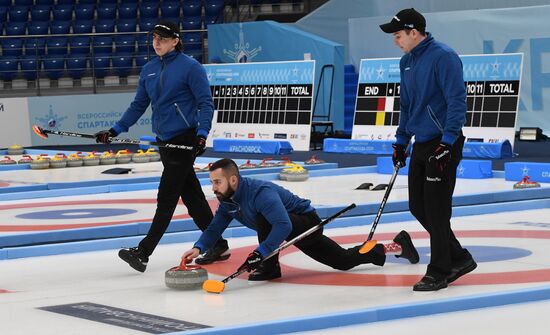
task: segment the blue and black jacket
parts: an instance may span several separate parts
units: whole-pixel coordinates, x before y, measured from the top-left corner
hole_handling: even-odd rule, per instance
[[[449,47],[442,43],[438,42],[428,33],[426,38],[408,53],[403,56],[400,61],[401,82],[400,91],[400,117],[399,124],[396,134],[396,144],[406,146],[413,135],[418,143],[427,142],[439,136],[443,137],[440,142],[453,145],[460,134],[466,118],[466,92],[464,83],[462,63],[458,55]]]
[[[282,187],[267,181],[240,177],[237,189],[230,201],[222,201],[211,223],[201,236],[194,246],[203,252],[213,247],[233,219],[237,220],[247,227],[257,231],[256,218],[260,214],[272,225],[272,229],[265,241],[262,242],[256,250],[265,257],[279,247],[292,231],[292,224],[288,214],[290,213],[301,214],[308,213],[313,211],[310,200],[302,199]]]
[[[174,49],[162,57],[156,57],[146,63],[141,72],[137,90],[134,100],[122,117],[112,128],[118,133],[125,132],[138,121],[151,103],[152,111],[152,131],[162,140],[166,141],[193,128],[197,128],[197,135],[207,137],[211,128],[213,113],[213,103],[209,83],[203,66],[194,59]]]

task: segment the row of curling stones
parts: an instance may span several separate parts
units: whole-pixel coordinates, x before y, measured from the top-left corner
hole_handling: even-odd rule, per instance
[[[182,258],[180,265],[170,269],[165,272],[165,285],[170,288],[180,290],[189,290],[200,289],[205,281],[208,280],[208,274],[205,269],[198,265],[191,265],[187,264],[186,260]]]

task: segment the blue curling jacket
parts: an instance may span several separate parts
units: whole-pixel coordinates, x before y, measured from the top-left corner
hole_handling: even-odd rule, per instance
[[[237,220],[247,227],[257,231],[256,218],[259,213],[272,225],[271,231],[265,241],[262,242],[256,250],[265,257],[279,247],[292,231],[292,224],[288,213],[302,214],[313,211],[310,200],[302,199],[282,187],[267,181],[240,177],[237,189],[231,201],[222,201],[211,223],[201,236],[194,246],[203,252],[213,247],[233,219]]]
[[[426,38],[408,53],[403,56],[400,61],[401,84],[400,89],[400,117],[399,124],[396,134],[396,144],[406,146],[413,135],[418,143],[426,142],[442,135],[441,142],[452,145],[458,137],[465,122],[467,109],[466,100],[466,92],[464,83],[462,63],[456,52],[444,44],[436,41],[429,32]]]
[[[156,57],[150,60],[142,69],[135,98],[120,120],[112,127],[118,134],[125,132],[138,121],[150,104],[152,109],[152,130],[160,139],[165,141],[185,132],[191,128],[197,128],[197,134],[207,137],[211,128],[213,113],[213,103],[209,83],[203,66],[192,58],[174,49],[162,57]]]

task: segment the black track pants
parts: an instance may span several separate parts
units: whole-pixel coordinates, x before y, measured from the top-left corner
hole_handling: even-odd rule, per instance
[[[360,264],[371,263],[382,266],[385,262],[385,256],[383,246],[379,244],[369,252],[361,255],[358,251],[360,246],[347,249],[343,248],[337,243],[323,234],[322,228],[295,244],[296,247],[310,257],[319,262],[335,269],[346,271]],[[297,214],[289,213],[293,228],[286,240],[289,241],[314,226],[321,222],[315,211],[304,214]],[[258,238],[260,243],[266,239],[270,231],[272,226],[262,215],[258,215],[256,219]],[[278,262],[278,254],[265,262],[265,266],[273,265]]]
[[[415,143],[413,149],[411,157],[408,177],[409,197],[409,203],[410,211],[430,235],[431,258],[427,273],[438,278],[443,277],[450,273],[453,264],[470,256],[467,250],[463,249],[452,230],[450,221],[452,214],[452,198],[456,181],[456,170],[462,157],[462,151],[464,143],[464,136],[459,136],[452,149],[451,160],[443,172],[435,171],[427,161],[441,141],[439,138],[423,143]]]
[[[189,213],[200,230],[204,231],[212,221],[213,215],[193,168],[194,162],[194,155],[193,151],[178,149],[174,149],[159,147],[162,163],[164,168],[161,177],[157,195],[157,208],[150,228],[145,238],[139,243],[139,247],[145,251],[148,255],[152,254],[169,225],[180,197]],[[196,138],[195,130],[194,129],[170,139],[169,143],[194,146]],[[221,239],[217,242],[227,245],[227,241]]]

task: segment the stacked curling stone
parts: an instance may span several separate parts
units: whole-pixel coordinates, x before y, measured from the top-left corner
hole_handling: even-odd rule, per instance
[[[124,150],[119,150],[116,155],[116,163],[119,164],[123,164],[130,163],[132,159],[132,156],[130,151],[126,149],[122,149]]]
[[[239,168],[240,169],[248,169],[257,168],[257,164],[252,164],[250,160],[247,160],[245,163],[240,165]]]
[[[18,164],[28,164],[32,163],[33,160],[31,156],[29,155],[23,155],[23,157],[22,158],[18,160]]]
[[[65,168],[67,165],[67,158],[65,154],[61,153],[58,153],[54,155],[54,156],[50,161],[50,167],[53,168]]]
[[[312,156],[312,157],[304,162],[307,165],[312,165],[325,163],[325,161],[317,159],[315,155]]]
[[[4,156],[4,159],[0,160],[0,165],[11,165],[16,164],[18,163],[9,156]]]
[[[275,167],[278,165],[276,163],[272,161],[272,158],[264,158],[258,165],[258,167],[262,168],[266,168]]]
[[[50,159],[47,154],[43,154],[39,155],[32,161],[30,166],[32,170],[33,169],[48,169],[50,165],[50,163],[49,165]]]
[[[99,157],[100,161],[100,165],[111,165],[116,163],[116,155],[111,152],[105,152]]]
[[[80,155],[80,152],[76,152],[78,153],[73,153],[68,156],[67,161],[67,167],[79,167],[83,165],[83,159]]]
[[[83,157],[83,165],[86,166],[96,166],[100,164],[100,159],[98,155],[94,152],[92,152],[87,155],[88,156]]]
[[[161,161],[160,160],[161,158],[159,153],[154,150],[154,148],[150,148],[146,151],[146,155],[148,155],[150,163],[151,162]]]
[[[149,162],[149,156],[143,150],[139,149],[138,150],[138,151],[132,155],[132,161],[136,163],[145,163]]]
[[[292,163],[287,167],[283,169],[282,170],[279,174],[279,179],[293,182],[296,181],[304,181],[308,179],[309,178],[309,174],[307,170],[302,167],[301,165]]]
[[[25,153],[25,151],[23,147],[19,145],[15,144],[11,145],[13,146],[8,147],[7,153],[9,154],[7,155],[21,155]]]
[[[201,169],[199,170],[202,172],[208,172],[210,171],[210,167],[211,167],[213,163],[211,162],[209,163],[208,164],[208,165]]]
[[[187,265],[183,259],[179,266],[174,267],[170,269],[165,272],[165,282],[166,286],[173,289],[182,290],[187,290],[200,289],[205,281],[208,279],[208,274],[206,270],[200,266],[196,265]]]

